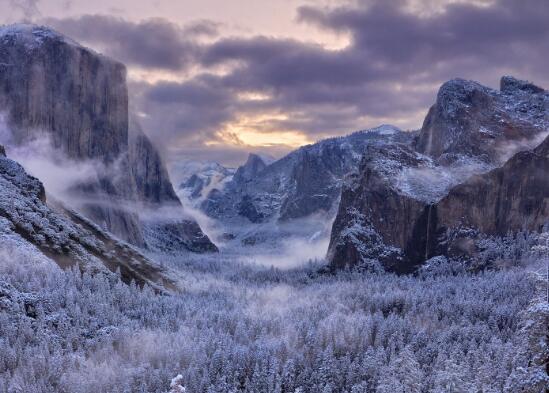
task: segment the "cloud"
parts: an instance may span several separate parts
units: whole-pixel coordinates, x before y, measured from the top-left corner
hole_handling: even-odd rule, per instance
[[[483,64],[520,66],[523,60],[515,56],[527,49],[547,48],[547,39],[549,35],[549,3],[542,0],[532,0],[526,3],[514,0],[499,0],[488,4],[466,3],[451,3],[446,5],[443,11],[427,17],[411,12],[406,6],[409,2],[399,1],[375,1],[361,2],[359,7],[343,6],[331,9],[321,9],[309,6],[299,8],[298,14],[301,21],[338,32],[349,32],[352,37],[352,50],[390,67],[397,66],[404,67],[402,71],[417,74],[422,66],[427,72],[441,68],[445,70],[459,71],[462,61],[452,66],[453,61],[465,58],[471,60],[477,67]]]
[[[43,21],[70,37],[103,50],[108,54],[129,65],[146,68],[176,71],[184,69],[193,63],[199,49],[196,40],[204,36],[209,37],[217,35],[217,24],[210,21],[198,21],[182,27],[163,18],[153,18],[138,22],[131,22],[119,17],[100,15],[85,15],[80,17],[63,19],[49,18]]]
[[[221,125],[233,119],[235,115],[234,101],[230,91],[219,88],[216,78],[201,77],[184,82],[136,83],[131,85],[132,95],[135,101],[135,105],[141,113],[141,122],[145,128],[156,132],[153,136],[174,142],[179,139],[189,145],[196,141],[202,142],[213,137]]]
[[[419,127],[441,84],[455,77],[473,79],[495,87],[501,74],[510,74],[548,86],[546,67],[549,57],[549,4],[546,0],[439,1],[434,9],[416,0],[356,0],[334,2],[332,7],[309,5],[297,9],[297,21],[334,34],[344,34],[350,38],[348,46],[336,50],[297,39],[263,36],[224,36],[214,22],[201,21],[182,27],[162,19],[151,19],[136,23],[105,16],[84,16],[74,19],[55,20],[54,25],[71,36],[104,47],[106,52],[134,66],[152,70],[165,70],[180,76],[187,71],[184,78],[166,78],[162,81],[132,82],[134,109],[140,114],[150,136],[175,157],[187,152],[201,159],[227,154],[227,161],[242,160],[253,145],[248,137],[254,133],[294,135],[294,140],[314,140],[391,122],[404,129]],[[292,147],[275,145],[278,154]]]
[[[65,154],[54,147],[50,137],[45,133],[37,132],[38,136],[29,140],[24,144],[15,143],[10,129],[6,124],[4,115],[0,114],[0,145],[8,146],[7,152],[9,157],[22,165],[29,174],[38,178],[44,185],[48,194],[71,205],[74,198],[71,190],[76,185],[96,180],[99,173],[103,173],[107,170],[102,163],[93,161],[84,161],[78,162],[67,158]]]
[[[35,18],[40,16],[40,11],[38,6],[40,1],[38,0],[0,0],[0,7],[2,10],[2,14],[0,18],[7,21],[16,20],[31,21]]]
[[[29,20],[41,14],[38,7],[39,0],[10,0],[10,4],[15,8],[19,10],[22,14],[25,19]]]

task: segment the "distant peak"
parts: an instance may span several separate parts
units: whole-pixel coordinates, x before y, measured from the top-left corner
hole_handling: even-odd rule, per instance
[[[503,76],[500,81],[500,88],[501,92],[506,93],[514,93],[519,91],[528,93],[533,94],[542,93],[546,90],[528,81],[518,79],[512,76]]]
[[[234,178],[237,181],[246,181],[251,179],[269,165],[260,154],[250,153],[247,160],[245,164],[239,167],[236,172]]]
[[[272,157],[267,155],[255,153],[249,153],[247,161],[245,165],[247,165],[256,162],[260,162],[265,165],[269,165],[270,163],[274,162],[275,159]]]
[[[471,103],[474,96],[479,94],[489,96],[496,94],[498,92],[475,81],[458,78],[455,78],[443,83],[438,92],[437,96],[436,105],[446,113],[453,114],[460,107]]]
[[[250,161],[257,160],[257,159],[261,160],[261,158],[258,154],[254,153],[249,153],[248,156],[247,160]]]

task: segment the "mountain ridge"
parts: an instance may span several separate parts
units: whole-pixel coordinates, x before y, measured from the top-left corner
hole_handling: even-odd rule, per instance
[[[35,258],[53,261],[63,268],[77,266],[83,271],[94,273],[113,273],[120,272],[120,278],[127,283],[133,281],[141,285],[146,284],[159,291],[170,290],[177,290],[177,286],[166,269],[162,268],[131,246],[119,240],[81,215],[54,201],[47,203],[45,188],[39,180],[27,174],[21,165],[10,159],[4,154],[0,154],[0,240],[3,246],[14,245],[19,251],[26,250]]]
[[[415,133],[403,131],[395,127],[386,125],[369,130],[358,131],[343,137],[328,138],[315,144],[303,146],[283,157],[255,171],[253,176],[239,179],[236,175],[222,190],[213,189],[200,206],[203,211],[211,217],[223,220],[245,219],[249,222],[256,223],[271,221],[285,221],[306,217],[318,212],[327,212],[333,210],[337,201],[344,175],[357,168],[366,145],[376,140],[394,141],[401,140],[411,144]]]

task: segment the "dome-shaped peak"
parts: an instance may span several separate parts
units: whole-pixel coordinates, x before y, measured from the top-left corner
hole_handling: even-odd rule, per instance
[[[480,83],[474,81],[457,78],[445,82],[440,88],[437,95],[436,106],[439,110],[446,113],[451,116],[455,114],[458,109],[469,106],[476,97],[477,101],[479,97],[489,97],[498,93],[496,91],[480,84]]]
[[[249,163],[257,162],[259,161],[266,165],[268,165],[275,161],[275,158],[271,156],[264,154],[253,153],[249,153],[249,155],[247,161]]]
[[[239,181],[244,180],[248,180],[252,178],[268,166],[270,162],[264,157],[258,154],[250,153],[246,162],[246,163],[238,168],[235,174],[235,180]]]

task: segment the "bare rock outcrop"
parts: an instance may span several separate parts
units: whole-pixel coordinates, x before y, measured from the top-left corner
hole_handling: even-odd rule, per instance
[[[47,133],[55,147],[60,148],[70,159],[97,159],[108,162],[116,159],[127,148],[128,132],[128,96],[126,86],[126,69],[123,65],[91,51],[46,28],[30,25],[14,25],[0,28],[0,106],[7,116],[17,142],[23,142],[35,137],[37,132]]]
[[[430,247],[434,253],[444,253],[456,256],[474,254],[476,250],[471,248],[475,236],[479,233],[504,237],[508,232],[529,231],[540,232],[549,221],[549,136],[543,143],[533,150],[519,152],[501,167],[483,175],[472,177],[467,181],[451,189],[448,194],[435,205],[436,212],[434,215],[432,224],[436,229],[436,236],[432,237]]]
[[[233,179],[237,182],[245,182],[251,180],[267,167],[268,162],[260,156],[254,153],[250,153],[245,164],[239,167],[236,171]]]
[[[512,155],[520,145],[530,142],[548,129],[549,95],[542,89],[528,82],[521,81],[509,76],[501,78],[500,92],[483,86],[476,82],[459,79],[455,79],[443,84],[438,93],[436,102],[430,109],[420,132],[416,145],[418,152],[428,155],[442,162],[455,159],[455,156],[463,155],[477,158],[486,162],[499,165]]]

